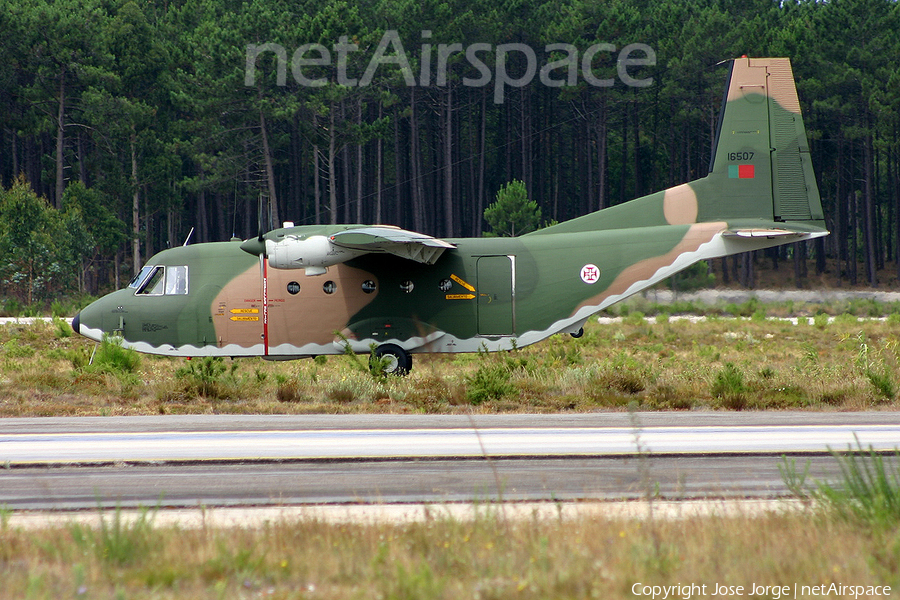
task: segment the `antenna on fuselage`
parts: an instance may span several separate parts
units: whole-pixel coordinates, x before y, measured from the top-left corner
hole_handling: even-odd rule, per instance
[[[191,228],[183,244],[183,246],[187,246],[188,245],[192,235],[194,232],[194,227],[191,227]]]

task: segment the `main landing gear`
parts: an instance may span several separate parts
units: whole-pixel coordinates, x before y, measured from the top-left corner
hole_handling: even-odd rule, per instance
[[[382,344],[375,349],[374,354],[374,359],[384,359],[383,373],[401,376],[407,375],[412,370],[412,358],[411,354],[399,346],[394,344]]]

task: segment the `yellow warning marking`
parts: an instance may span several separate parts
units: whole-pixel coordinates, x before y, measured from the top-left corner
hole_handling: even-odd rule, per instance
[[[447,294],[445,299],[452,300],[470,300],[476,297],[474,294]]]
[[[475,292],[475,288],[471,285],[454,274],[451,274],[451,279],[455,281],[471,292]]]
[[[237,308],[229,310],[233,314],[258,314],[259,309],[253,308]]]
[[[245,322],[254,321],[259,321],[259,317],[255,316],[232,316],[229,320],[236,321],[241,321]]]

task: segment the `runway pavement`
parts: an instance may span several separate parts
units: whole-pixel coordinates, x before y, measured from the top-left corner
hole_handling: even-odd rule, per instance
[[[281,506],[312,503],[485,501],[643,498],[650,494],[670,499],[713,497],[769,497],[787,492],[779,468],[788,454],[800,470],[809,465],[809,480],[835,478],[839,466],[828,450],[846,450],[859,444],[885,452],[900,446],[900,413],[734,413],[690,412],[682,413],[598,413],[575,415],[510,415],[394,416],[388,415],[238,416],[0,419],[0,506],[16,509],[67,509],[103,506]]]

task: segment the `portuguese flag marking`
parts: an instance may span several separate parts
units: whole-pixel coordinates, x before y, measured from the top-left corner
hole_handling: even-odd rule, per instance
[[[742,164],[740,165],[728,165],[728,174],[729,178],[751,179],[755,177],[754,164]]]

